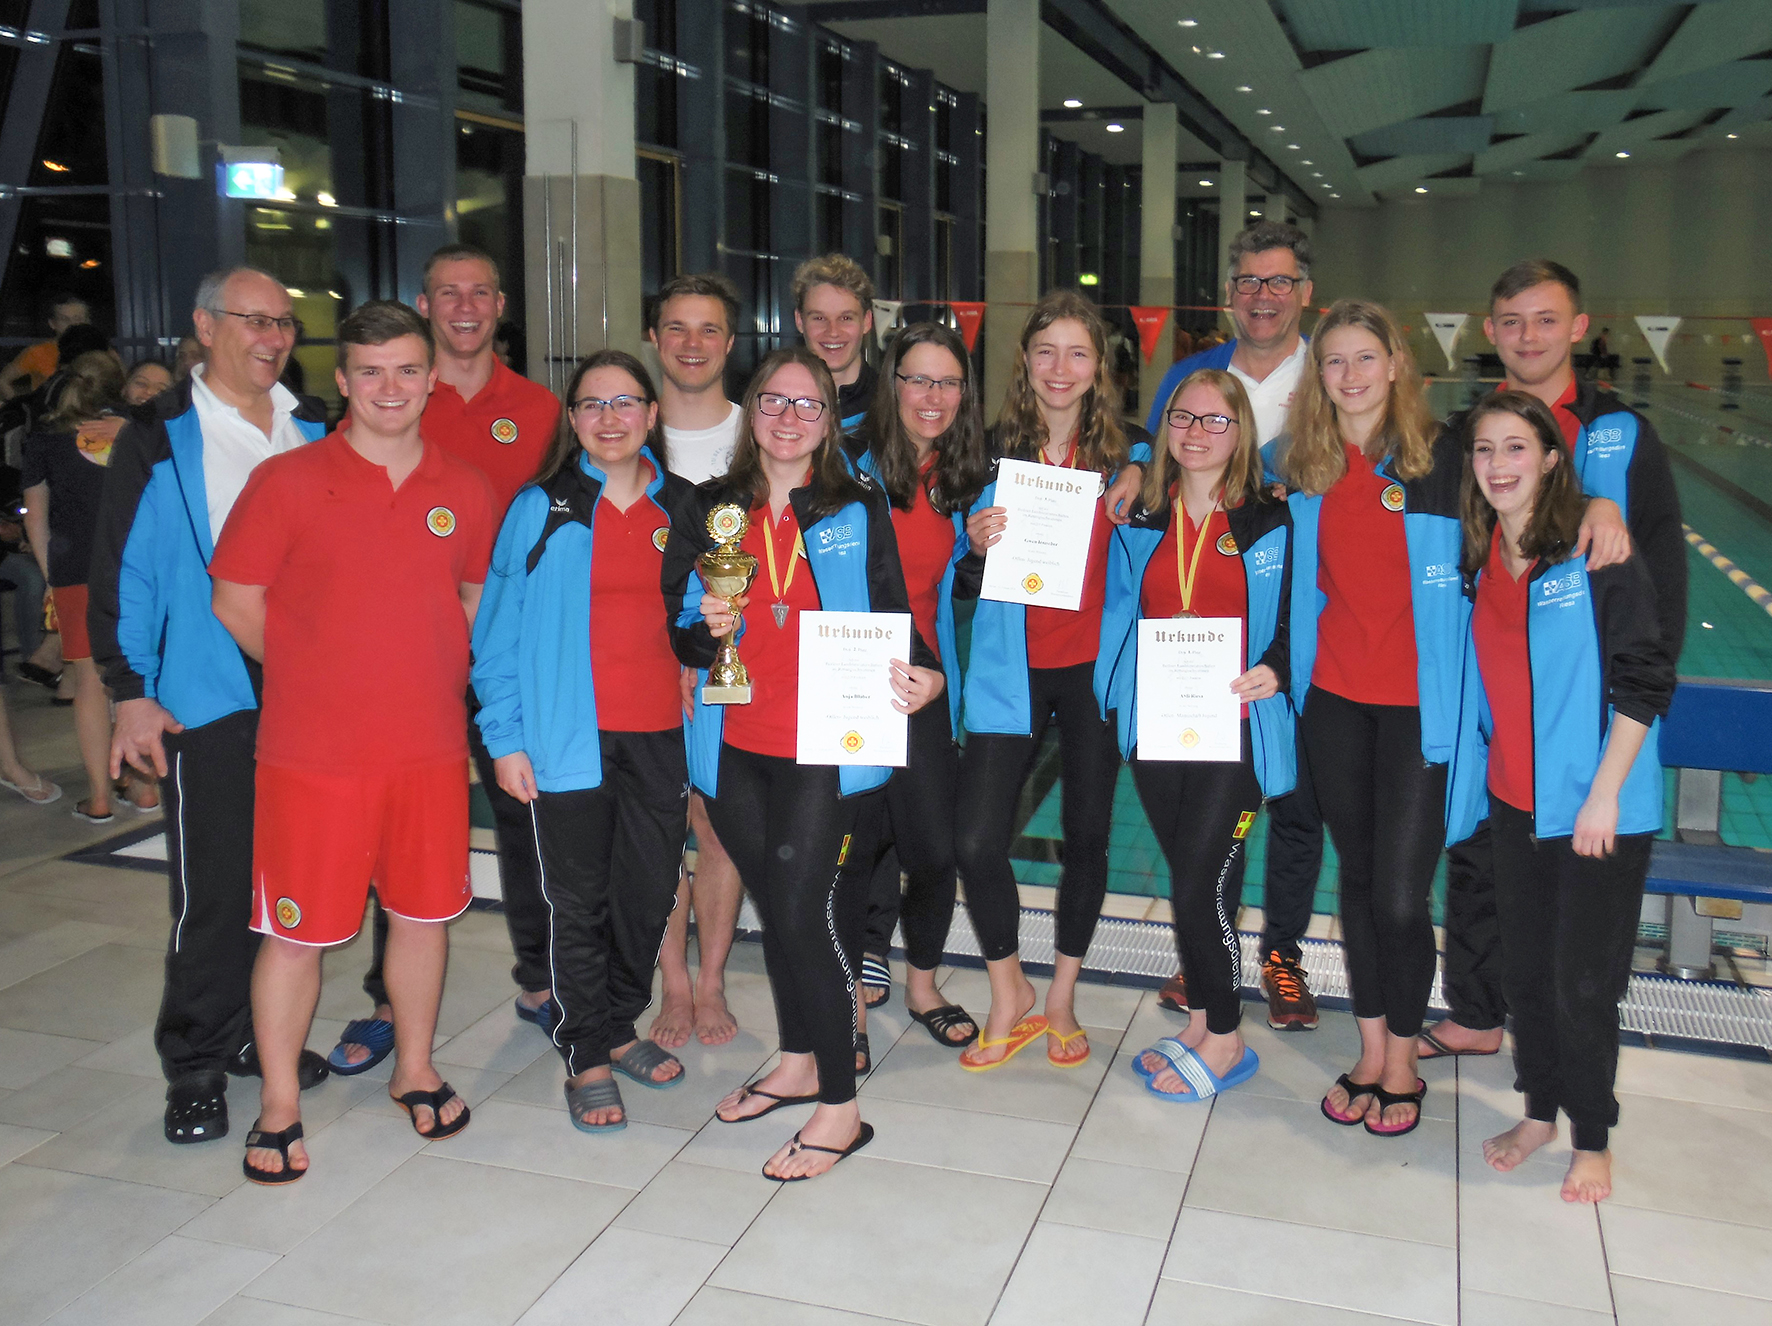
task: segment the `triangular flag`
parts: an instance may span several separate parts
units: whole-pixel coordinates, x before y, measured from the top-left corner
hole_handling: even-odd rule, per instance
[[[950,307],[958,324],[965,347],[969,353],[974,350],[986,305],[984,302],[950,301]]]
[[[1768,357],[1769,371],[1772,371],[1772,317],[1750,318],[1750,323]]]
[[[903,301],[877,299],[873,301],[875,331],[878,347],[883,350],[888,339],[888,334],[897,324],[903,305]]]
[[[1465,313],[1428,313],[1423,315],[1439,343],[1446,357],[1449,372],[1456,372],[1458,367],[1454,359],[1454,349],[1469,316]]]
[[[1636,321],[1664,373],[1669,371],[1665,353],[1667,345],[1682,320],[1678,317],[1671,316],[1637,315]]]
[[[1142,355],[1147,364],[1153,360],[1160,334],[1170,315],[1171,309],[1167,306],[1131,306],[1130,311],[1138,330]]]

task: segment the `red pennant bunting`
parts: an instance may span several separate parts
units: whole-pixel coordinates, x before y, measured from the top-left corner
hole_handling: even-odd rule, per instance
[[[1768,357],[1769,371],[1772,371],[1772,318],[1761,317],[1749,319],[1752,327]]]
[[[950,307],[958,324],[965,347],[969,353],[974,350],[986,304],[981,302],[950,301]]]
[[[1156,350],[1159,336],[1171,313],[1171,309],[1166,306],[1131,306],[1130,311],[1138,329],[1143,359],[1147,364],[1151,362]]]

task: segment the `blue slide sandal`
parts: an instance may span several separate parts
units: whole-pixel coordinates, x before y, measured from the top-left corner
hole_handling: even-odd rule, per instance
[[[342,1076],[356,1075],[373,1068],[387,1058],[395,1046],[394,1027],[389,1021],[376,1018],[353,1020],[346,1025],[338,1043],[329,1054],[327,1062],[333,1072]],[[362,1045],[372,1052],[363,1062],[352,1064],[346,1057],[346,1045]]]
[[[1164,1058],[1190,1089],[1185,1092],[1165,1092],[1154,1087],[1154,1075],[1143,1072],[1136,1058],[1133,1063],[1145,1080],[1146,1089],[1160,1098],[1174,1102],[1199,1102],[1252,1079],[1260,1069],[1259,1058],[1253,1049],[1246,1046],[1242,1058],[1236,1066],[1222,1078],[1215,1075],[1196,1052],[1179,1041],[1165,1037],[1149,1048]]]

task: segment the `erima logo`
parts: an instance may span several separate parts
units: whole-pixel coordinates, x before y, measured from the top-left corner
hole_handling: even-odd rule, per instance
[[[554,498],[550,509],[552,513],[565,514],[571,514],[571,504],[567,499],[559,497]]]

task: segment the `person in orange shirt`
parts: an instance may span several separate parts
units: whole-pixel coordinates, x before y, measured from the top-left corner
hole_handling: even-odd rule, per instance
[[[0,371],[0,401],[26,394],[43,384],[59,366],[58,338],[69,326],[90,323],[90,308],[84,301],[73,295],[61,295],[52,299],[47,323],[50,333],[50,339],[29,346]]]

